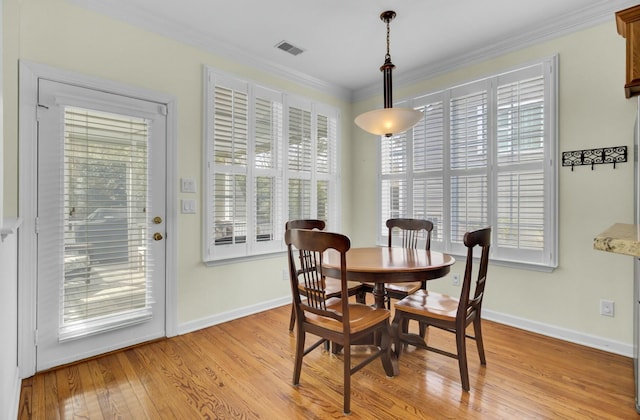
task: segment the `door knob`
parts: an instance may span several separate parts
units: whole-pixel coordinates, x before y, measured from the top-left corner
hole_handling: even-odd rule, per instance
[[[159,241],[163,239],[163,235],[161,233],[157,232],[155,234],[154,232],[153,238],[154,240]]]
[[[153,218],[153,222],[154,224],[158,224],[162,223],[162,218],[159,216],[157,216]]]

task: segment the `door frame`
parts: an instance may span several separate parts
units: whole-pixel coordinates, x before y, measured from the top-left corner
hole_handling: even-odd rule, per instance
[[[64,70],[25,60],[19,61],[19,147],[18,212],[24,221],[19,235],[18,272],[19,283],[18,300],[18,366],[21,379],[29,377],[36,373],[36,342],[37,274],[35,261],[37,260],[37,242],[35,221],[37,213],[37,125],[38,79],[46,79],[54,81],[164,104],[167,108],[166,193],[166,235],[165,239],[166,253],[165,277],[166,281],[165,306],[165,335],[169,337],[177,335],[177,219],[177,143],[177,100],[173,96],[138,87]]]

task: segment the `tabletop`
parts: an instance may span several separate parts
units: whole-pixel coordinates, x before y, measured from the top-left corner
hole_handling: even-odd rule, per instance
[[[347,271],[349,280],[357,280],[362,279],[369,282],[393,282],[412,281],[442,277],[448,273],[451,265],[455,264],[455,259],[450,255],[438,252],[421,249],[414,249],[395,247],[367,247],[363,248],[351,248],[346,255]],[[333,271],[339,269],[340,263],[339,254],[329,249],[322,264],[327,271]]]
[[[384,297],[386,293],[384,283],[392,283],[418,281],[440,278],[449,273],[451,265],[455,264],[455,259],[450,255],[438,252],[421,249],[415,249],[395,247],[367,247],[363,248],[351,248],[346,255],[346,262],[347,280],[374,283],[373,293],[376,307],[384,307]],[[325,274],[331,277],[339,278],[340,260],[339,253],[333,250],[328,250],[324,256],[323,267]]]

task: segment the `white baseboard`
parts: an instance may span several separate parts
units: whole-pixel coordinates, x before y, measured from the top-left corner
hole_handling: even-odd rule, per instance
[[[178,334],[184,334],[236,319],[285,305],[291,303],[291,298],[287,296],[253,305],[222,313],[212,316],[181,324],[178,327]]]
[[[633,358],[633,345],[575,331],[552,325],[517,317],[502,313],[484,309],[482,318],[492,321],[511,326],[535,333],[594,348],[628,357]],[[184,334],[256,313],[282,306],[291,302],[289,297],[280,298],[245,307],[182,324],[178,326],[178,334]]]
[[[482,314],[484,319],[500,323],[543,335],[574,343],[632,358],[633,356],[633,345],[588,334],[583,333],[552,325],[513,316],[489,310],[483,309]]]

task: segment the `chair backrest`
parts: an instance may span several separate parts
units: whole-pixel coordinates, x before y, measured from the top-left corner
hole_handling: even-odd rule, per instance
[[[388,228],[388,247],[392,246],[393,231],[396,229],[400,231],[401,245],[404,248],[417,248],[419,239],[423,236],[425,237],[425,249],[430,250],[431,233],[433,229],[433,223],[430,221],[421,219],[399,218],[394,218],[386,220],[386,225]]]
[[[291,220],[286,222],[285,227],[285,231],[291,229],[311,229],[324,230],[326,225],[325,221],[316,219],[298,219],[296,220]]]
[[[347,329],[349,324],[348,311],[348,299],[346,273],[346,253],[350,248],[350,241],[347,236],[336,233],[303,229],[290,229],[285,232],[285,241],[288,251],[289,267],[292,295],[298,319],[304,321],[305,311],[335,319],[343,323],[343,329]],[[326,301],[326,286],[322,263],[325,251],[332,249],[340,253],[341,266],[342,304],[340,313],[327,308]],[[307,299],[303,302],[300,296],[300,289],[303,289]]]
[[[286,222],[285,227],[285,231],[292,229],[303,229],[318,230],[323,231],[325,228],[325,223],[323,220],[315,219],[295,219]]]
[[[491,236],[491,227],[485,228],[465,233],[463,241],[467,249],[467,253],[465,271],[459,303],[457,319],[462,321],[471,316],[480,316],[480,312],[485,288],[489,257],[489,253]],[[473,272],[473,256],[475,247],[480,247],[481,252],[475,285],[475,289],[472,299],[470,295]]]

